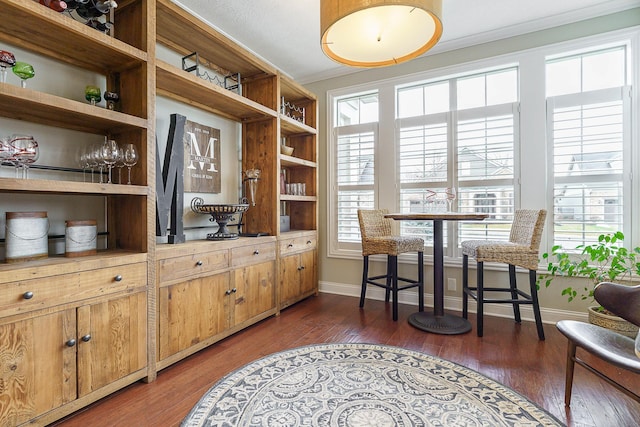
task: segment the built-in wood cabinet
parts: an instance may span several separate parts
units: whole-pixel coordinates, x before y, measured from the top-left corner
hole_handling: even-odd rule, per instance
[[[276,244],[274,236],[273,237],[243,238],[226,242],[194,241],[179,245],[159,245],[157,252],[158,292],[158,360],[157,368],[161,369],[247,326],[276,313]]]
[[[95,141],[106,137],[135,145],[141,159],[132,171],[132,186],[84,181],[82,173],[59,168],[43,155],[37,164],[50,166],[49,178],[17,179],[6,174],[0,176],[0,216],[17,204],[47,212],[63,203],[82,205],[91,199],[104,208],[99,218],[104,236],[97,255],[78,258],[65,258],[63,253],[50,253],[46,259],[8,264],[0,261],[0,398],[0,426],[15,426],[23,423],[48,424],[140,379],[153,380],[156,375],[152,365],[156,353],[147,351],[156,330],[148,322],[154,301],[148,287],[154,273],[147,263],[154,251],[155,198],[154,194],[155,122],[153,115],[155,100],[155,26],[148,25],[155,13],[154,1],[136,0],[121,2],[114,15],[115,37],[102,33],[34,1],[0,0],[0,47],[9,50],[16,48],[56,65],[48,69],[36,67],[36,77],[45,75],[55,80],[55,74],[79,70],[107,83],[100,89],[121,93],[118,109],[112,110],[81,100],[86,82],[78,81],[75,88],[63,88],[78,95],[68,96],[54,86],[37,90],[32,83],[24,88],[12,81],[0,84],[0,117],[9,123],[20,122],[23,128],[37,128],[44,138],[39,141],[43,148],[74,153],[90,143],[77,135],[91,135]],[[48,135],[62,135],[67,131],[69,135],[60,146],[54,146]],[[2,129],[3,137],[14,132],[8,126]]]
[[[94,200],[105,207],[99,218],[104,224],[104,244],[95,255],[69,259],[59,252],[41,260],[10,264],[0,261],[0,398],[0,426],[50,423],[137,380],[154,381],[157,371],[310,295],[317,293],[317,105],[315,96],[263,60],[234,43],[169,0],[126,0],[119,3],[114,15],[114,37],[104,34],[34,1],[0,0],[0,41],[69,68],[96,74],[107,83],[104,89],[122,94],[115,111],[77,99],[10,83],[0,83],[0,118],[47,127],[54,131],[80,132],[136,145],[140,158],[131,175],[132,185],[97,183],[82,179],[82,172],[53,172],[54,178],[17,179],[0,174],[0,201],[17,196],[41,212],[63,202],[76,206]],[[155,236],[156,134],[156,96],[162,96],[242,124],[242,170],[258,168],[262,171],[256,204],[244,217],[244,233],[264,233],[268,236],[220,242],[194,241],[173,245],[157,245]],[[185,56],[196,51],[203,61],[242,76],[240,92],[223,89],[156,57],[156,43]],[[306,194],[281,194],[280,178],[283,168],[290,183],[305,183]],[[81,149],[86,141],[69,137],[61,148]],[[303,118],[287,114],[285,103],[305,110]],[[281,215],[290,215],[290,231],[280,229]],[[282,142],[295,148],[291,156],[279,153]],[[40,73],[60,72],[57,67]]]
[[[2,345],[0,381],[3,385],[1,392],[6,403],[0,410],[0,426],[14,426],[30,421],[46,424],[110,393],[117,389],[147,376],[147,267],[144,253],[130,257],[129,264],[120,264],[120,257],[101,258],[97,256],[73,263],[69,262],[36,261],[28,263],[12,277],[0,276],[0,339]]]

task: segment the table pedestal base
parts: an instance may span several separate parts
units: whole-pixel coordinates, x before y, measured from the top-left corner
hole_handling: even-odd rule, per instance
[[[447,314],[441,316],[437,316],[432,313],[422,312],[417,312],[410,315],[408,319],[409,324],[421,330],[433,333],[449,335],[462,334],[468,332],[472,329],[471,323],[468,320],[461,317]]]

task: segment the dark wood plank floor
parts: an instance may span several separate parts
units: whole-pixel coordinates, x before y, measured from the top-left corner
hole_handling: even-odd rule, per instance
[[[160,372],[153,383],[136,383],[55,424],[64,427],[81,426],[104,427],[119,426],[176,426],[209,388],[224,375],[260,357],[289,348],[322,342],[355,342],[378,343],[404,347],[444,358],[478,371],[491,378],[508,386],[535,402],[569,426],[628,427],[640,425],[640,405],[577,365],[572,405],[570,409],[564,407],[564,385],[566,340],[553,325],[545,325],[546,341],[538,341],[534,324],[528,322],[518,325],[509,319],[485,317],[484,338],[476,338],[475,330],[465,335],[447,336],[425,333],[410,326],[405,320],[416,308],[401,305],[398,322],[392,322],[390,306],[378,301],[367,301],[364,310],[359,309],[357,298],[323,294],[299,303],[283,311],[280,316],[269,318],[190,357]],[[640,377],[617,369],[607,369],[608,373],[636,391],[640,390]]]

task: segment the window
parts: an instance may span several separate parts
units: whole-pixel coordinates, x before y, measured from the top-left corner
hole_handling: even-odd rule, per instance
[[[546,46],[492,58],[361,85],[356,88],[341,88],[329,92],[328,184],[329,256],[360,256],[357,208],[384,208],[401,213],[431,210],[434,203],[444,205],[444,189],[456,188],[455,210],[489,214],[488,220],[444,223],[445,256],[456,257],[462,239],[508,239],[514,211],[519,208],[548,209],[541,252],[548,252],[555,243],[570,248],[593,241],[600,234],[615,230],[624,231],[626,244],[636,246],[640,238],[640,202],[636,194],[640,194],[639,175],[640,90],[633,83],[640,54],[640,30],[632,29]],[[402,234],[422,236],[430,247],[433,238],[429,224],[401,220],[396,225]]]
[[[450,223],[445,230],[444,240],[449,248],[458,248],[460,240],[490,238],[507,240],[515,202],[515,152],[518,142],[517,67],[503,69],[405,87],[397,88],[398,165],[400,190],[399,206],[400,212],[413,212],[433,209],[434,202],[444,204],[446,188],[457,188],[457,210],[468,212],[486,212],[491,214],[487,221],[472,223]],[[431,223],[424,224],[410,221],[401,221],[401,234],[419,235],[432,245]],[[493,208],[490,212],[486,207],[489,202]]]
[[[553,243],[569,249],[582,244],[595,243],[599,234],[621,230],[625,232],[629,228],[623,219],[630,216],[630,203],[625,203],[631,193],[629,180],[624,178],[630,171],[631,162],[624,160],[631,157],[630,130],[630,88],[626,86],[626,45],[603,49],[598,49],[568,56],[547,59],[547,124],[553,194]]]
[[[357,209],[372,209],[376,206],[374,196],[376,189],[375,149],[377,138],[378,101],[377,93],[347,97],[336,101],[336,120],[339,125],[336,129],[336,180],[338,189],[337,194],[337,228],[338,242],[360,242],[360,236]]]

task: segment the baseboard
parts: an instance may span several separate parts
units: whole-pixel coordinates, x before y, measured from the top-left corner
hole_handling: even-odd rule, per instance
[[[550,324],[554,324],[561,320],[574,320],[588,322],[587,312],[578,312],[541,307],[541,315],[544,323]],[[319,292],[324,293],[356,297],[360,297],[360,285],[326,282],[319,282]],[[512,318],[513,314],[511,306],[507,304],[485,304],[484,309],[486,315],[501,317]],[[398,301],[402,304],[407,304],[411,305],[416,304],[417,298],[417,291],[414,289],[411,289],[400,292]],[[446,310],[462,311],[462,297],[455,297],[445,296],[444,304]],[[380,288],[370,287],[367,291],[367,299],[378,300],[384,300],[384,290]],[[521,316],[523,320],[534,321],[533,311],[530,306],[521,306]],[[433,294],[426,293],[425,296],[425,305],[433,308]],[[476,311],[476,303],[472,299],[469,303],[469,311],[475,313]]]

